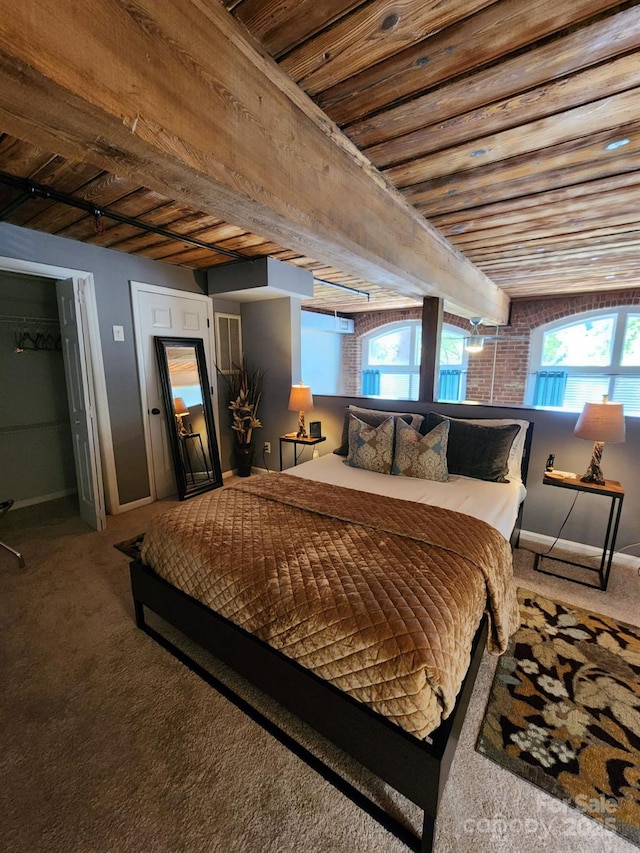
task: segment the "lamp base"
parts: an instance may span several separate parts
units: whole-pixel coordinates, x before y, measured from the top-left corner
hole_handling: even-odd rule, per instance
[[[596,441],[593,446],[592,457],[586,472],[581,478],[581,482],[591,482],[600,485],[605,485],[605,480],[600,465],[604,443],[602,442]]]
[[[299,418],[297,436],[299,438],[307,438],[308,436],[306,431],[305,424],[304,412],[300,410],[299,414]]]

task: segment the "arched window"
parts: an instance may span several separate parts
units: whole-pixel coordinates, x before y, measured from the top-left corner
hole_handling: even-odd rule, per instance
[[[364,336],[362,340],[362,383],[361,392],[363,396],[376,396],[386,399],[418,400],[422,337],[422,324],[418,319],[387,324]],[[443,327],[440,356],[440,388],[439,399],[456,401],[465,398],[466,356],[463,345],[465,331],[449,325]]]
[[[531,348],[531,374],[527,392],[527,402],[537,406],[580,411],[585,402],[599,402],[605,394],[613,401],[624,403],[625,414],[640,415],[640,309],[630,307],[578,314],[570,320],[565,319],[544,325],[533,332]]]

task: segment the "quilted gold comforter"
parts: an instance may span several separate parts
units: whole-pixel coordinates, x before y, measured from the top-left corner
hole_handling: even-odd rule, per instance
[[[468,666],[473,637],[486,608],[490,616],[489,649],[501,653],[518,622],[510,546],[503,537],[486,523],[457,512],[272,473],[206,494],[154,519],[144,538],[142,557],[160,576],[418,737],[426,737],[450,712]]]

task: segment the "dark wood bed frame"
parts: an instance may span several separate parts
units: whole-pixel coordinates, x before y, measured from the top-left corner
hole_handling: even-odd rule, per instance
[[[171,585],[142,563],[134,560],[130,566],[136,624],[140,628],[251,717],[408,846],[417,853],[428,853],[432,850],[438,806],[450,768],[487,639],[488,619],[484,616],[474,638],[470,664],[452,713],[432,734],[428,741],[418,739],[247,632]],[[226,664],[422,809],[424,814],[422,837],[418,836],[263,715],[146,621],[145,607],[156,614],[188,638]],[[523,483],[526,479],[531,441],[532,424],[527,436],[523,461]],[[512,544],[519,533],[520,515],[511,538]]]
[[[134,561],[131,565],[131,579],[137,625],[202,677],[256,720],[414,850],[423,853],[431,852],[438,804],[445,783],[486,641],[488,620],[484,617],[474,640],[471,664],[462,686],[454,711],[433,735],[431,744],[416,738],[205,606],[171,585],[141,563]],[[150,626],[145,619],[145,607],[149,609],[274,699],[424,810],[423,836],[419,838],[313,756],[259,713],[160,633]]]

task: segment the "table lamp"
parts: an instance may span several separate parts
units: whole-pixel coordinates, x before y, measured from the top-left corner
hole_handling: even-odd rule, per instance
[[[298,411],[298,425],[297,438],[304,438],[308,437],[305,427],[304,413],[313,409],[313,400],[310,386],[300,383],[292,386],[290,394],[288,407],[289,411]]]
[[[182,418],[190,414],[189,410],[186,406],[183,397],[176,397],[174,400],[174,409],[179,435],[184,435],[188,433],[184,426]]]
[[[601,403],[586,403],[574,429],[574,435],[580,438],[594,441],[591,461],[585,474],[580,478],[582,482],[592,482],[599,485],[604,485],[605,481],[600,465],[604,442],[620,443],[625,441],[625,424],[622,403],[609,403],[606,395]]]

